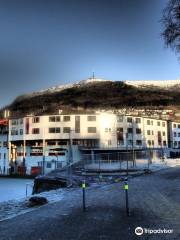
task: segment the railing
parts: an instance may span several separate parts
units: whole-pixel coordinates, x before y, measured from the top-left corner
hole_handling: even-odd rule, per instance
[[[162,161],[162,152],[159,150],[155,150],[154,152],[147,150],[142,150],[144,151],[132,152],[134,151],[124,152],[105,153],[87,154],[83,154],[81,161],[81,163],[82,167],[86,170],[114,170],[133,169],[144,169],[149,168],[150,164],[154,161]]]

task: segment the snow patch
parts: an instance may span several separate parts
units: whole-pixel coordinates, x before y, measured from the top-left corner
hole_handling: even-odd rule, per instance
[[[142,80],[134,81],[123,81],[128,85],[129,85],[137,87],[148,87],[152,86],[156,87],[167,88],[172,87],[176,85],[180,85],[180,79],[176,79],[178,80],[146,80],[140,81]]]

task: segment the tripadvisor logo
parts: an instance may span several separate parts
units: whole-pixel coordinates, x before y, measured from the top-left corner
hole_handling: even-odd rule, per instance
[[[142,235],[143,233],[143,228],[139,227],[138,226],[135,230],[135,234],[138,235]]]
[[[157,229],[152,229],[144,228],[144,229],[141,227],[136,227],[135,230],[135,234],[141,236],[139,235],[146,234],[171,234],[173,233],[173,229],[164,229],[166,228],[160,229],[161,228]]]

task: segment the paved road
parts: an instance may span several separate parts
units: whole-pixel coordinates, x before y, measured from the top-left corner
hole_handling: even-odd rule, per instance
[[[180,239],[180,167],[160,171],[155,173],[134,178],[129,181],[129,196],[130,200],[131,216],[127,217],[125,213],[125,205],[124,192],[122,183],[117,183],[112,185],[104,186],[100,188],[89,189],[87,192],[87,204],[88,206],[86,214],[82,212],[81,203],[81,190],[69,191],[63,200],[57,203],[47,205],[33,211],[9,220],[0,223],[0,239],[3,240],[63,240],[76,240],[80,239],[85,240],[130,240],[139,239],[176,240]],[[173,229],[173,234],[144,234],[141,236],[135,236],[134,229],[138,226],[151,229]]]

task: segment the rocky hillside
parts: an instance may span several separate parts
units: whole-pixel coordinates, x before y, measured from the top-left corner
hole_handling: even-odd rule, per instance
[[[97,80],[93,79],[88,81],[82,81],[79,83],[64,86],[60,86],[42,91],[17,97],[10,105],[6,107],[11,111],[11,116],[21,115],[28,114],[37,114],[56,113],[60,109],[67,111],[87,111],[95,109],[116,109],[126,107],[135,107],[141,108],[145,107],[152,108],[165,108],[172,106],[179,108],[180,106],[180,91],[179,84],[174,85],[168,88],[159,87],[154,85],[150,85],[139,87],[120,81],[111,81]]]

